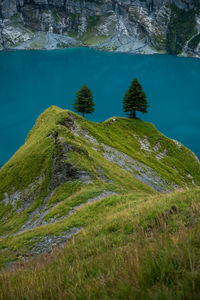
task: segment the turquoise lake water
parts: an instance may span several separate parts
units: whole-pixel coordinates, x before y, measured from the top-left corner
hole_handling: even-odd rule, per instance
[[[156,55],[152,56],[106,53],[84,48],[52,51],[24,51],[0,52],[0,102],[1,106],[0,131],[0,166],[5,163],[24,142],[27,135],[40,113],[50,106],[55,105],[65,109],[72,109],[72,103],[76,92],[85,82],[92,89],[96,106],[96,112],[87,118],[93,121],[102,121],[113,116],[124,116],[122,108],[122,99],[133,78],[137,77],[142,84],[150,105],[149,113],[145,115],[137,115],[144,120],[152,122],[163,134],[180,141],[196,153],[200,158],[200,59],[182,58],[166,55]]]

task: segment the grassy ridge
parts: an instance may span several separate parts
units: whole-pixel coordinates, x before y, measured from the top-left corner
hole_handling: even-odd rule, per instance
[[[88,224],[87,219],[76,215],[59,222],[59,218],[65,217],[73,207],[81,204],[107,190],[114,192],[119,195],[123,195],[132,192],[143,196],[157,194],[153,189],[136,178],[128,171],[123,169],[118,165],[107,160],[102,154],[104,150],[103,145],[106,145],[155,170],[165,182],[181,188],[192,187],[200,184],[200,174],[199,161],[195,158],[193,153],[182,145],[178,145],[157,131],[154,125],[138,120],[130,120],[126,118],[113,118],[101,123],[90,122],[71,112],[53,106],[44,112],[38,119],[34,127],[30,132],[25,143],[4,167],[0,171],[0,199],[4,199],[6,192],[8,196],[14,193],[22,193],[14,206],[11,200],[7,206],[4,202],[0,202],[1,217],[0,222],[0,236],[8,236],[1,239],[0,252],[0,265],[13,260],[27,253],[34,244],[33,239],[50,234],[58,234],[75,226],[82,227]],[[44,221],[58,220],[56,224],[40,226],[13,237],[28,220],[30,215],[42,207],[49,192],[53,169],[53,158],[62,156],[62,146],[63,142],[77,151],[70,150],[65,158],[65,163],[72,163],[77,170],[89,172],[91,179],[90,184],[85,185],[76,180],[67,181],[59,185],[49,197],[45,210],[49,210],[44,217]],[[81,134],[76,134],[63,123],[71,116],[75,121]],[[159,152],[167,151],[167,155],[158,160],[156,157],[157,153],[154,149],[159,142]],[[141,148],[140,141],[144,141],[148,140],[147,150]],[[89,135],[95,141],[95,145],[85,138]],[[33,218],[38,219],[40,214],[39,210]],[[28,205],[29,197],[33,201]],[[28,187],[28,194],[25,193]]]
[[[99,143],[103,143],[110,146],[151,167],[154,167],[163,177],[174,181],[182,186],[186,183],[191,186],[191,180],[188,179],[187,172],[193,176],[197,183],[200,183],[200,173],[199,162],[195,160],[192,152],[182,145],[179,149],[174,142],[163,135],[157,130],[153,124],[137,120],[130,120],[126,118],[117,118],[115,123],[111,119],[101,123],[96,123],[90,122],[75,114],[73,114],[77,122],[94,137],[96,138]],[[51,136],[55,133],[66,142],[82,150],[81,157],[77,160],[77,152],[71,152],[71,159],[74,154],[78,166],[83,160],[83,169],[87,164],[89,170],[95,173],[94,168],[95,162],[102,147],[97,147],[99,152],[95,151],[83,138],[75,136],[65,127],[60,124],[68,117],[69,111],[52,106],[39,117],[34,127],[28,135],[26,142],[0,171],[0,199],[4,199],[4,192],[13,192],[17,190],[22,190],[30,184],[43,173],[45,173],[43,185],[48,185],[51,175],[51,171],[52,157],[55,150],[59,152],[59,149],[55,149]],[[167,148],[167,155],[162,160],[158,161],[155,156],[155,150],[148,153],[142,150],[135,134],[141,138],[147,137],[152,149],[159,141],[161,145],[160,152]],[[171,170],[175,166],[178,172]]]
[[[183,299],[182,295],[197,294],[198,269],[199,259],[199,244],[194,241],[199,229],[199,208],[200,192],[197,188],[200,184],[200,163],[192,152],[181,144],[162,135],[153,124],[141,121],[115,117],[101,123],[90,122],[69,111],[53,106],[44,112],[39,118],[27,138],[26,142],[0,171],[0,267],[15,260],[23,265],[26,257],[30,260],[24,267],[15,266],[11,272],[2,269],[0,273],[0,299],[149,299],[165,299],[169,293],[172,299]],[[80,231],[77,236],[69,240],[65,248],[34,259],[32,250],[37,242],[45,238],[59,237],[77,227]],[[155,180],[161,179],[161,184],[165,191],[180,189],[168,195],[159,193],[151,186],[137,178],[141,171]],[[106,191],[115,194],[88,205],[89,200],[101,195]],[[135,164],[144,169],[132,172],[130,167]],[[79,205],[83,205],[72,214],[68,214]],[[28,227],[29,221],[38,223],[32,227]],[[82,180],[82,175],[86,176],[86,181]],[[74,171],[67,175],[70,168]],[[41,213],[45,213],[41,220]]]
[[[51,255],[47,255],[36,259],[23,266],[16,267],[12,272],[4,271],[0,273],[0,299],[114,299],[170,299],[198,299],[199,292],[200,256],[199,236],[200,206],[200,189],[183,192],[175,192],[169,195],[144,197],[132,193],[125,196],[112,197],[95,204],[88,205],[79,212],[79,216],[88,220],[88,224],[77,237],[67,243],[65,249],[59,251],[55,250]],[[92,218],[96,215],[96,221]]]

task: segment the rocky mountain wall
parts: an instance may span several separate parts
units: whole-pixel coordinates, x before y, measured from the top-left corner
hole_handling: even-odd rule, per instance
[[[150,53],[164,52],[200,57],[200,0],[193,1],[185,0],[129,0],[125,1],[115,0],[90,0],[86,1],[82,0],[3,0],[0,4],[0,44],[2,49],[14,48],[15,49],[51,49],[78,46],[88,46],[109,51],[113,51],[152,54]]]

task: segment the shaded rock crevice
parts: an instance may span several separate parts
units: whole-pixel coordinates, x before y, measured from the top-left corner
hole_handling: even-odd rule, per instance
[[[90,182],[90,175],[88,172],[79,170],[69,161],[68,156],[69,152],[73,151],[76,152],[80,153],[80,149],[76,148],[72,145],[68,143],[61,141],[58,136],[58,133],[55,131],[52,135],[52,137],[54,141],[54,150],[52,160],[52,172],[51,179],[49,187],[49,191],[51,191],[58,187],[60,185],[68,181],[79,180],[84,183],[86,184]]]

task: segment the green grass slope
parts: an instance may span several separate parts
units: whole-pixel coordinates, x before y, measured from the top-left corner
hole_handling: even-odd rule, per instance
[[[160,195],[138,195],[134,191],[121,196],[114,196],[92,204],[85,206],[73,216],[73,221],[80,218],[85,220],[85,226],[76,237],[72,238],[63,249],[54,249],[50,254],[37,257],[29,262],[16,265],[11,271],[7,270],[0,271],[0,299],[4,300],[35,299],[60,299],[64,300],[73,299],[184,299],[199,299],[200,289],[200,189],[194,189],[187,191],[181,191]]]
[[[191,189],[191,192],[183,192],[183,197],[194,194],[197,200],[199,194],[197,189],[200,182],[200,165],[198,160],[192,152],[181,144],[162,135],[152,124],[137,120],[132,120],[125,118],[113,118],[101,123],[90,122],[69,111],[53,106],[44,112],[38,119],[35,125],[28,135],[26,142],[0,171],[0,265],[4,266],[16,261],[23,262],[31,259],[31,257],[45,252],[51,252],[57,246],[63,246],[68,239],[71,251],[73,246],[69,240],[73,236],[78,241],[85,238],[84,231],[91,232],[86,242],[94,249],[95,236],[103,238],[110,239],[111,254],[116,241],[118,245],[129,243],[129,239],[133,232],[134,225],[138,218],[134,213],[139,205],[145,210],[146,202],[150,201],[161,204],[171,197],[161,194],[178,190]],[[180,218],[180,224],[185,221],[183,214]],[[37,286],[41,293],[46,293],[41,287]],[[127,234],[123,235],[121,231],[122,226]],[[97,256],[102,256],[101,247]],[[191,202],[186,202],[189,210]],[[178,198],[181,203],[181,197],[178,192]],[[35,299],[33,295],[28,298]],[[171,205],[169,200],[166,205]],[[39,299],[45,299],[42,295]]]

